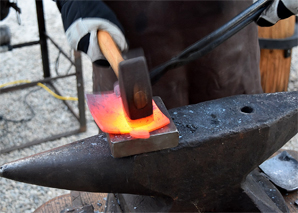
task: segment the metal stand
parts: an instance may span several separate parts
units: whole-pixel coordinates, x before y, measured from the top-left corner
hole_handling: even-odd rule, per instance
[[[43,0],[36,0],[36,8],[38,24],[39,33],[40,41],[35,41],[14,45],[9,46],[9,50],[22,47],[40,44],[42,58],[42,62],[44,75],[44,79],[37,81],[32,82],[0,89],[0,94],[12,91],[26,88],[36,86],[37,82],[44,83],[46,82],[51,84],[57,94],[61,95],[57,88],[50,82],[57,79],[64,78],[72,76],[76,76],[77,86],[78,107],[79,111],[79,115],[76,114],[69,104],[65,101],[62,102],[67,106],[70,111],[76,118],[79,122],[80,127],[76,130],[66,132],[42,139],[32,141],[22,145],[17,146],[13,146],[5,149],[0,150],[0,154],[9,152],[14,150],[23,148],[42,143],[48,141],[59,139],[59,138],[69,136],[78,133],[86,131],[86,118],[85,113],[84,90],[84,85],[82,73],[82,68],[81,57],[80,52],[74,51],[74,55],[75,57],[74,62],[49,36],[46,32],[43,7]],[[75,68],[75,73],[53,77],[51,77],[49,61],[47,40],[50,40],[53,44],[71,63]]]

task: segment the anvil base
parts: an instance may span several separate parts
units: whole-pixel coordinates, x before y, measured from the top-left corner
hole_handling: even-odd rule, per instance
[[[179,133],[165,106],[162,101],[160,97],[153,97],[156,104],[165,116],[167,116],[170,120],[170,124],[164,127],[154,131],[150,132],[150,138],[146,139],[140,139],[131,137],[129,134],[107,134],[109,144],[113,157],[117,158],[129,156],[137,154],[145,153],[160,150],[170,148],[177,146],[179,141]]]

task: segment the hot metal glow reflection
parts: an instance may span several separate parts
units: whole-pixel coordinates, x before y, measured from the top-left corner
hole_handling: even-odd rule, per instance
[[[86,94],[86,98],[89,109],[95,121],[99,127],[103,132],[114,134],[129,134],[133,137],[138,138],[150,138],[150,132],[163,127],[170,123],[170,121],[159,109],[153,100],[153,115],[143,118],[135,120],[131,120],[126,114],[123,107],[121,97],[119,97],[114,93],[106,93],[102,94]]]

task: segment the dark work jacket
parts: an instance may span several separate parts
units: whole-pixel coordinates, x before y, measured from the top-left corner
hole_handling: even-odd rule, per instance
[[[139,48],[143,48],[146,58],[148,64],[149,70],[170,59],[189,46],[218,28],[252,4],[252,1],[231,1],[112,1],[98,2],[97,6],[103,10],[108,10],[108,14],[116,20],[115,22],[123,31],[127,40],[130,49]],[[153,87],[153,94],[162,98],[168,108],[171,108],[239,94],[251,94],[263,92],[260,84],[259,61],[259,52],[257,26],[253,23],[244,29],[203,57],[184,66],[167,72]],[[113,84],[116,79],[112,71],[104,67],[94,64],[94,69],[93,78],[95,91],[111,89]],[[75,10],[75,8],[64,8],[62,3],[61,14],[62,12],[63,23],[66,23],[68,18],[63,11]],[[96,1],[93,1],[93,5],[96,5]],[[93,13],[90,11],[84,15]],[[110,19],[107,14],[106,18]]]

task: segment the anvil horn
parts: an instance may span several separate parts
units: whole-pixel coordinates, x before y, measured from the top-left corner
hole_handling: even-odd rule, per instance
[[[251,171],[268,158],[294,136],[298,131],[298,91],[281,93],[235,96],[182,107],[170,110],[170,114],[180,133],[179,145],[174,148],[117,159],[112,157],[104,133],[60,147],[6,164],[1,167],[1,176],[7,178],[23,182],[51,187],[81,191],[100,192],[112,192],[147,195],[162,195],[171,198],[176,201],[195,203],[199,206],[205,206],[213,203],[215,207],[219,205],[220,200],[234,199],[241,189],[241,185]]]

